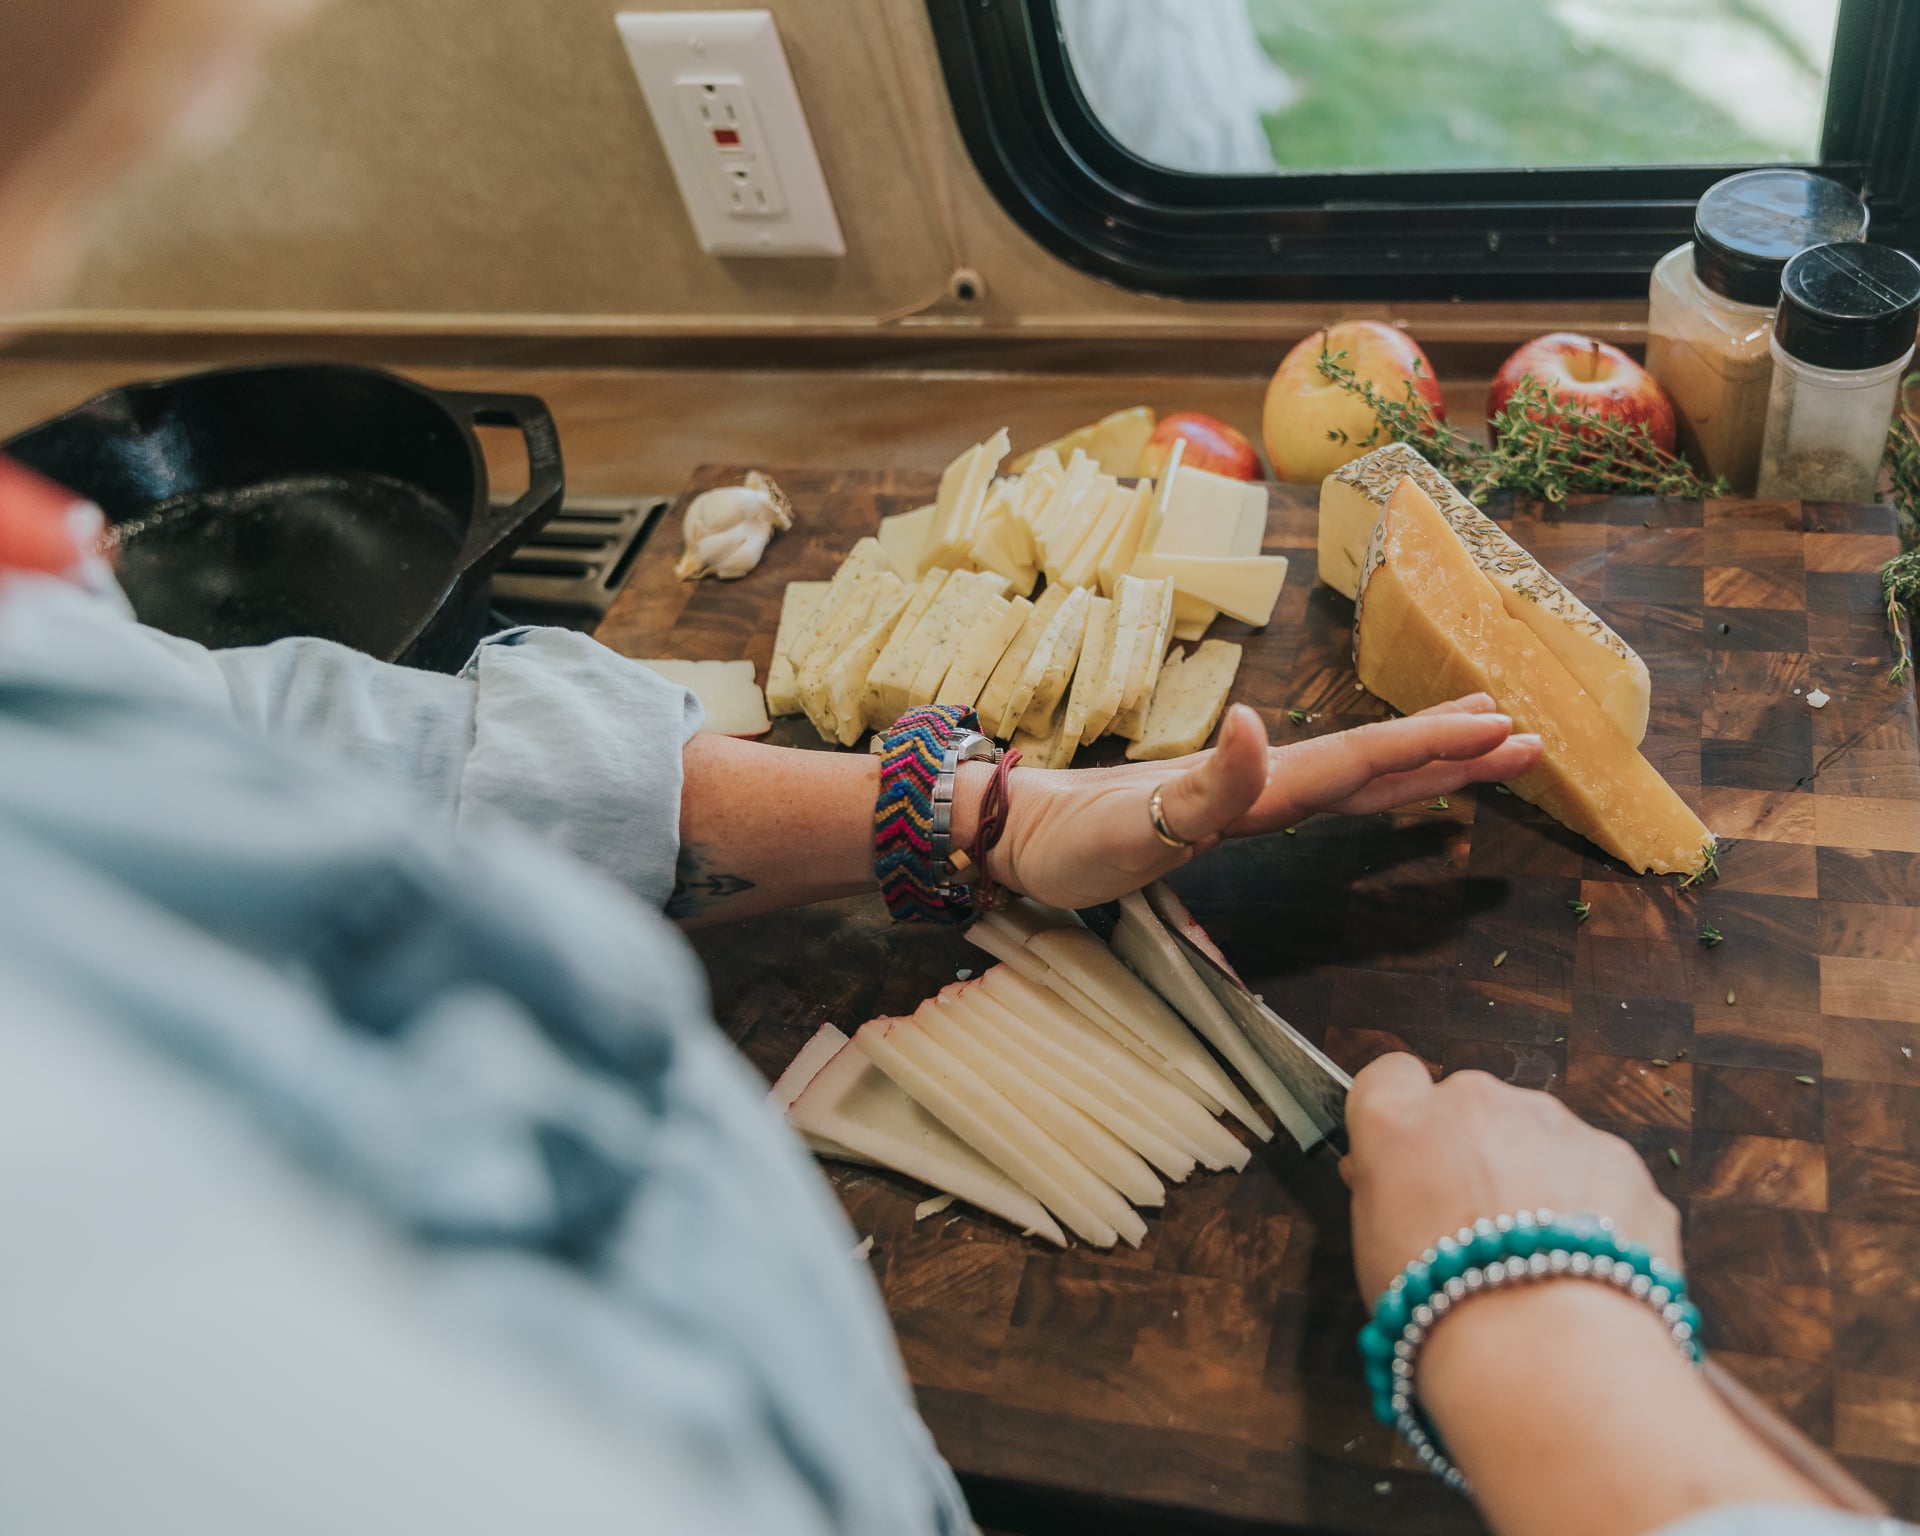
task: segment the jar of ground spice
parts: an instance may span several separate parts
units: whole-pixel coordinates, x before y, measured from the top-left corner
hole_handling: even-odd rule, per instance
[[[1763,499],[1863,502],[1873,500],[1902,372],[1913,355],[1920,316],[1920,264],[1903,252],[1886,246],[1847,242],[1811,248],[1792,259],[1783,273],[1781,301],[1771,346],[1774,365],[1758,486]]]
[[[1692,242],[1669,253],[1654,269],[1650,286],[1647,364],[1674,404],[1680,446],[1702,477],[1725,476],[1734,494],[1750,493],[1756,482],[1773,365],[1769,347],[1782,273],[1789,259],[1810,246],[1865,238],[1868,211],[1857,194],[1833,180],[1797,170],[1773,169],[1743,173],[1715,184],[1696,207]]]

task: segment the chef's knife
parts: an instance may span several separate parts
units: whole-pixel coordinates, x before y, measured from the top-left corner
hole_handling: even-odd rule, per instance
[[[1254,994],[1186,931],[1191,918],[1168,887],[1156,881],[1143,891],[1154,916],[1244,1035],[1310,1117],[1328,1145],[1343,1157],[1347,1149],[1344,1125],[1344,1106],[1352,1078]],[[1081,910],[1080,916],[1101,936],[1110,938],[1120,916],[1117,904]]]

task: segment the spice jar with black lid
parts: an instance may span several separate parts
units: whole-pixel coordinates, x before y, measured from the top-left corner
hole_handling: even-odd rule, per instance
[[[1674,404],[1680,446],[1703,477],[1724,476],[1735,494],[1749,493],[1756,482],[1772,367],[1769,344],[1783,269],[1792,257],[1812,245],[1865,238],[1869,211],[1854,191],[1831,179],[1800,170],[1777,168],[1743,173],[1718,182],[1703,195],[1695,210],[1692,241],[1673,250],[1656,265],[1651,279],[1646,365]]]
[[[1902,372],[1913,355],[1920,316],[1920,262],[1888,246],[1848,243],[1819,246],[1797,255],[1785,268],[1771,349],[1774,366],[1757,494],[1770,499],[1863,502],[1873,500]]]

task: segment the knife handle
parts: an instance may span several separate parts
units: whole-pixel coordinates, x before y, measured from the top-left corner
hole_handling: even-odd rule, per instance
[[[1839,1508],[1862,1515],[1884,1517],[1891,1513],[1887,1505],[1850,1474],[1835,1459],[1755,1396],[1745,1385],[1709,1358],[1701,1367],[1706,1380],[1730,1409],[1757,1437]]]

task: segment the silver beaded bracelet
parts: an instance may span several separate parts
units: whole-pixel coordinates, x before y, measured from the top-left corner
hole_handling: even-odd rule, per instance
[[[1576,1218],[1571,1223],[1547,1209],[1480,1220],[1424,1252],[1392,1286],[1388,1295],[1405,1295],[1406,1275],[1426,1275],[1443,1259],[1443,1250],[1456,1255],[1508,1241],[1514,1233],[1534,1233],[1549,1241],[1567,1238],[1616,1253],[1557,1246],[1466,1267],[1433,1286],[1429,1294],[1407,1309],[1405,1322],[1392,1346],[1386,1401],[1394,1425],[1426,1468],[1456,1491],[1469,1492],[1465,1476],[1444,1453],[1417,1409],[1414,1374],[1419,1351],[1438,1322],[1467,1298],[1513,1285],[1567,1277],[1603,1282],[1656,1310],[1676,1345],[1696,1364],[1701,1358],[1698,1311],[1686,1297],[1678,1272],[1634,1249],[1634,1257],[1617,1256],[1623,1246],[1613,1239],[1614,1222],[1606,1218]]]

